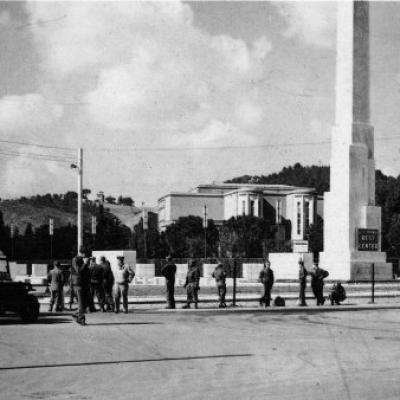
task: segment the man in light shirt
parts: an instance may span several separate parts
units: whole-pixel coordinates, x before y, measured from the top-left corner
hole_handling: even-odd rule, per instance
[[[124,257],[122,256],[117,257],[118,261],[118,265],[117,270],[115,273],[114,296],[115,306],[115,313],[119,313],[120,303],[121,296],[122,298],[124,313],[128,313],[128,297],[129,283],[131,283],[135,275],[135,273],[130,266],[124,263]]]

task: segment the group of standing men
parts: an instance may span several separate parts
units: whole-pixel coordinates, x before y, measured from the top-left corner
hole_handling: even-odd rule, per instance
[[[186,288],[187,296],[186,304],[182,307],[186,309],[191,307],[191,303],[193,303],[195,308],[198,309],[198,293],[200,289],[200,279],[201,273],[199,264],[195,259],[188,263],[188,269],[184,286]],[[166,264],[162,267],[161,272],[166,280],[166,293],[167,309],[175,309],[175,300],[174,296],[175,282],[176,266],[172,261],[172,257],[167,255]],[[215,280],[218,291],[219,301],[219,307],[222,308],[226,307],[225,299],[226,293],[226,277],[227,275],[223,267],[222,263],[219,263],[212,274],[212,276]]]
[[[70,280],[70,310],[75,297],[78,303],[78,309],[74,317],[79,324],[85,325],[85,314],[88,308],[90,312],[97,311],[94,305],[95,296],[102,312],[109,311],[120,312],[121,297],[124,313],[128,313],[128,295],[129,283],[133,280],[135,273],[124,261],[124,256],[117,257],[118,265],[114,274],[109,263],[105,257],[101,257],[98,265],[94,257],[87,257],[82,248],[78,255],[73,258],[72,262]],[[306,306],[305,293],[307,281],[307,276],[311,275],[311,287],[317,302],[317,306],[324,304],[325,300],[323,293],[324,279],[330,274],[315,264],[311,271],[307,271],[301,258],[299,264],[299,293],[298,306]],[[200,289],[200,265],[195,259],[189,263],[184,286],[187,293],[187,300],[183,308],[190,308],[192,303],[198,309],[198,293]],[[53,268],[49,273],[50,290],[51,294],[49,311],[53,310],[54,303],[56,303],[56,311],[63,311],[63,295],[64,276],[60,267],[60,263],[56,261]],[[176,266],[172,261],[172,256],[167,256],[166,263],[160,271],[166,280],[166,298],[167,304],[166,308],[175,309],[175,298],[174,298]],[[272,288],[274,284],[274,274],[269,260],[265,260],[264,266],[259,275],[259,281],[264,285],[264,292],[260,300],[260,306],[270,307]],[[222,263],[218,263],[211,276],[215,279],[219,300],[219,308],[225,308],[226,286],[226,280],[227,274]]]
[[[117,257],[118,263],[116,271],[112,271],[110,263],[105,257],[101,257],[98,265],[96,259],[85,254],[84,250],[80,249],[79,254],[72,259],[70,278],[70,298],[69,305],[71,310],[75,298],[78,304],[78,310],[73,316],[79,324],[85,325],[85,313],[98,311],[93,304],[95,296],[102,312],[108,311],[119,312],[121,299],[124,313],[128,313],[128,295],[129,283],[133,280],[135,273],[128,265],[124,263],[124,256]],[[62,311],[64,302],[63,297],[64,276],[63,272],[60,268],[60,263],[56,261],[53,268],[49,273],[48,278],[51,294],[49,311],[52,311],[55,303],[56,305],[56,311]]]
[[[329,274],[327,271],[319,267],[317,263],[314,263],[313,269],[309,271],[304,267],[304,262],[301,258],[299,261],[299,291],[298,306],[306,306],[306,297],[305,293],[307,284],[307,277],[311,276],[311,288],[315,298],[316,298],[316,305],[319,306],[324,304],[325,300],[323,292],[324,280]],[[264,293],[260,300],[260,306],[264,305],[269,308],[271,299],[271,292],[274,282],[274,274],[271,268],[269,260],[264,261],[264,268],[260,271],[259,280],[264,286]]]

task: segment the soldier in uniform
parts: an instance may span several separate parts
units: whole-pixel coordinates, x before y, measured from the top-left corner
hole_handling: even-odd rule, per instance
[[[96,263],[95,257],[92,257],[90,260],[89,270],[90,268],[90,284],[91,298],[93,302],[96,295],[97,301],[100,307],[103,312],[105,311],[104,304],[104,288],[103,286],[104,270],[102,266]]]
[[[301,306],[306,306],[305,293],[307,281],[308,272],[304,266],[304,262],[301,258],[299,261],[299,285],[300,283],[299,294],[298,305]]]
[[[110,264],[103,255],[100,259],[100,264],[103,269],[103,277],[104,299],[106,311],[114,311],[114,305],[113,296],[112,292],[114,283],[114,275],[111,268]]]
[[[77,298],[78,304],[78,311],[73,316],[79,324],[84,325],[86,324],[85,319],[85,311],[87,304],[87,296],[89,281],[88,277],[89,275],[88,265],[84,258],[84,249],[80,248],[77,256],[72,259],[71,274],[71,283],[74,289]]]
[[[264,289],[264,293],[262,297],[260,299],[260,305],[264,304],[266,308],[270,306],[271,294],[271,290],[274,283],[274,275],[272,270],[270,267],[270,263],[268,259],[264,263],[264,268],[260,271],[259,278],[259,282],[263,283]]]
[[[72,307],[75,299],[77,302],[77,297],[75,287],[73,284],[72,275],[70,272],[69,279],[70,296],[69,299],[69,310],[72,310]]]
[[[175,283],[176,265],[172,262],[172,258],[169,254],[166,258],[167,263],[163,266],[161,270],[161,274],[165,277],[166,283],[166,300],[167,304],[166,309],[175,309],[174,289]]]
[[[222,263],[219,263],[212,274],[212,276],[215,280],[218,291],[219,301],[219,308],[226,308],[225,298],[226,294],[226,275],[227,275],[223,267]]]
[[[135,273],[130,266],[124,263],[124,257],[122,256],[117,257],[118,261],[118,268],[115,274],[114,294],[115,308],[115,313],[119,313],[120,303],[121,296],[122,298],[124,313],[128,313],[128,296],[129,284],[134,279]]]
[[[324,269],[319,268],[318,264],[315,263],[313,269],[311,273],[311,287],[314,295],[317,301],[317,306],[322,305],[324,304],[325,300],[323,293],[324,279],[329,275],[328,271],[322,270]]]
[[[62,270],[60,268],[60,264],[57,260],[54,263],[54,268],[49,272],[48,277],[48,281],[50,284],[50,292],[51,294],[49,308],[49,312],[52,312],[53,310],[54,303],[56,303],[55,311],[63,311],[63,292],[64,278]]]
[[[198,292],[200,289],[199,285],[200,277],[200,270],[197,265],[196,261],[192,260],[189,265],[185,283],[184,287],[187,291],[187,304],[182,308],[190,308],[190,304],[194,301],[195,308],[198,309]]]

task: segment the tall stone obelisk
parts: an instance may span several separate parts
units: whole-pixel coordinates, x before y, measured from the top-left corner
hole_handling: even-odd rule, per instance
[[[392,279],[391,264],[386,263],[386,254],[381,252],[381,208],[375,206],[375,172],[374,149],[374,131],[370,123],[369,38],[369,4],[365,1],[338,1],[336,81],[336,120],[332,135],[332,141],[330,171],[330,191],[324,194],[324,251],[320,256],[320,266],[329,270],[331,279],[350,280],[358,280],[369,279],[371,275],[371,264],[375,263],[376,279]]]

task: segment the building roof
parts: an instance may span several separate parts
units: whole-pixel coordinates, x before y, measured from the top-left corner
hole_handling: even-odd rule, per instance
[[[240,183],[214,183],[210,184],[202,184],[197,186],[192,192],[197,192],[205,189],[216,190],[220,189],[224,193],[228,192],[228,191],[232,192],[240,190],[241,191],[251,191],[256,192],[271,193],[275,192],[278,194],[288,194],[301,192],[312,193],[316,192],[315,188],[302,187],[296,186],[277,184],[262,184]]]

